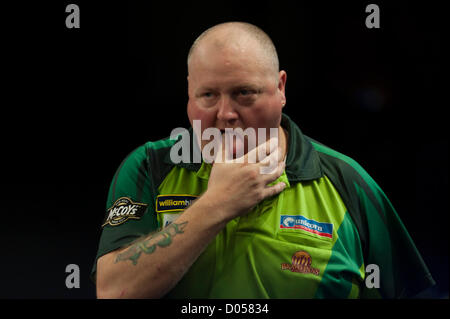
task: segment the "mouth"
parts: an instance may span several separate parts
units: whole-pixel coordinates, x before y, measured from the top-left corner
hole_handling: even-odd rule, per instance
[[[224,129],[220,129],[221,135],[225,144],[225,150],[228,155],[228,158],[230,158],[234,159],[238,157],[243,156],[245,152],[245,140],[244,136],[241,136],[241,134],[236,134],[236,132],[230,131]]]

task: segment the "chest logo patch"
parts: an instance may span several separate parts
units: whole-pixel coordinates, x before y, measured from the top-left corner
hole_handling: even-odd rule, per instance
[[[182,211],[192,204],[192,202],[199,196],[187,195],[158,195],[156,201],[156,212],[159,213],[179,211]]]
[[[306,273],[310,273],[315,275],[319,275],[320,270],[311,266],[312,262],[312,258],[311,257],[307,252],[303,251],[297,251],[292,257],[291,264],[287,263],[282,263],[281,265],[281,269],[284,270],[290,270],[291,272]]]
[[[333,224],[329,223],[322,223],[311,219],[307,219],[306,217],[298,215],[281,215],[280,226],[281,229],[296,229],[306,231],[318,235],[318,236],[332,238],[333,234]]]

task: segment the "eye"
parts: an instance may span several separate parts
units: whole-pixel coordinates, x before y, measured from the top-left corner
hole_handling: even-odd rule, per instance
[[[243,89],[239,90],[238,94],[242,96],[248,96],[254,93],[254,91],[247,89]]]
[[[208,98],[212,98],[213,97],[213,93],[211,92],[206,92],[202,94],[202,97]]]

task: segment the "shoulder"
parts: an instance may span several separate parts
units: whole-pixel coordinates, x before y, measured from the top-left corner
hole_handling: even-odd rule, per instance
[[[118,168],[115,175],[115,180],[128,179],[131,177],[140,176],[142,177],[150,175],[155,182],[164,174],[171,165],[167,160],[171,147],[176,141],[170,139],[170,137],[156,141],[150,141],[137,147],[132,151],[123,159]]]
[[[318,154],[323,172],[331,181],[341,196],[363,239],[367,236],[367,214],[374,216],[378,216],[385,222],[386,211],[393,209],[388,199],[380,187],[361,165],[354,159],[337,151],[314,140],[310,139],[311,143]]]
[[[170,151],[170,149],[176,141],[172,140],[169,138],[165,138],[157,141],[149,141],[139,146],[129,153],[122,162],[122,166],[128,168],[138,167],[144,163],[148,164],[153,161],[153,162],[164,161],[165,157]]]
[[[323,144],[307,137],[317,152],[323,169],[326,175],[331,178],[338,179],[342,182],[351,184],[355,183],[359,186],[369,191],[374,192],[380,191],[380,188],[374,180],[364,168],[354,159]]]

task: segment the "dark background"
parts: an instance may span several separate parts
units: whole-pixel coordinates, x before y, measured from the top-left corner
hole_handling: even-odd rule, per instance
[[[86,1],[23,2],[1,6],[2,89],[1,116],[2,157],[0,231],[3,246],[0,261],[0,298],[95,298],[95,287],[89,275],[96,253],[104,215],[108,188],[116,169],[127,154],[142,143],[167,137],[173,128],[189,126],[186,114],[186,58],[190,45],[201,32],[215,24],[227,21],[246,21],[258,25],[270,35],[277,48],[281,66],[288,74],[285,112],[295,120],[305,134],[355,159],[368,171],[392,201],[438,284],[421,297],[448,298],[448,143],[443,91],[443,37],[444,9],[437,3],[396,1],[392,3],[377,1],[381,14],[381,29],[367,29],[365,25],[367,1],[273,1],[241,2],[228,0],[185,3],[165,2],[141,4],[129,2]],[[65,28],[65,6],[70,3],[79,4],[81,12],[81,29]],[[76,263],[81,269],[81,289],[66,289],[65,266]]]

